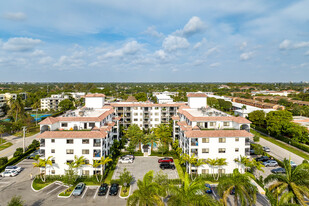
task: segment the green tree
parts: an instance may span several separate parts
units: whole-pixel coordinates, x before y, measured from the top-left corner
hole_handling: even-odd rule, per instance
[[[25,111],[24,110],[24,105],[21,98],[19,97],[18,96],[15,100],[11,99],[9,100],[10,104],[10,107],[9,114],[14,120],[16,122],[20,119],[24,119],[26,115]]]
[[[132,124],[128,127],[127,131],[124,131],[125,135],[125,138],[129,139],[130,141],[135,143],[139,143],[139,150],[141,150],[141,142],[143,139],[143,133],[142,131],[137,124]]]
[[[190,181],[189,175],[186,172],[184,181],[182,185],[180,186],[176,185],[172,185],[169,187],[170,193],[170,197],[167,202],[169,206],[188,206],[203,205],[208,206],[219,205],[218,202],[209,195],[208,194],[204,194],[205,186],[204,187],[205,182],[201,179],[197,177],[194,181]]]
[[[305,197],[309,198],[309,164],[305,163],[301,164],[294,168],[290,164],[290,160],[284,158],[283,164],[287,174],[271,174],[264,180],[265,184],[272,183],[268,188],[269,192],[273,193],[273,195],[281,197],[279,201],[283,198],[284,202],[303,205],[306,205],[304,198]]]
[[[226,158],[221,158],[217,159],[217,162],[218,170],[222,168],[222,166],[226,166],[228,164],[226,160]],[[219,179],[219,178],[221,174],[222,173],[218,172],[218,176],[217,179]]]
[[[262,110],[258,110],[254,111],[248,114],[248,118],[253,124],[261,127],[262,126],[265,124],[265,120],[266,116],[265,112]]]
[[[123,172],[119,174],[120,183],[122,186],[127,188],[132,182],[134,179],[131,173],[129,171],[128,172],[126,168],[124,168]],[[126,188],[125,191],[123,192],[126,192]]]
[[[165,204],[164,203],[159,195],[160,191],[161,190],[162,190],[161,186],[154,182],[154,177],[152,169],[151,171],[147,172],[144,177],[143,180],[138,180],[137,183],[138,189],[134,191],[132,195],[128,198],[127,205],[129,206],[133,206],[137,205],[142,206],[153,205],[162,206]]]
[[[137,101],[147,101],[148,100],[147,95],[146,93],[142,92],[138,93],[133,96],[135,97]]]
[[[23,155],[23,148],[16,148],[16,150],[13,155],[13,157],[19,157]]]
[[[266,116],[267,129],[269,133],[276,136],[280,136],[283,133],[285,133],[288,126],[292,120],[293,119],[292,114],[291,112],[284,110],[281,110],[277,111],[273,111],[269,112]]]
[[[113,161],[110,157],[106,157],[106,159],[103,155],[100,160],[98,160],[101,167],[101,177],[100,181],[102,184],[104,176],[105,165],[108,163]]]
[[[40,157],[38,155],[35,159],[38,161],[34,163],[32,163],[34,168],[36,168],[34,167],[38,168],[39,172],[39,176],[42,181],[44,181],[43,177],[43,173],[41,172],[41,168],[44,168],[44,161],[43,163],[42,159],[38,158]]]
[[[60,106],[61,111],[65,111],[74,109],[75,108],[73,102],[69,99],[64,99],[66,100],[62,100],[59,104],[59,108]]]
[[[228,205],[227,201],[228,197],[233,189],[234,187],[235,191],[234,200],[234,204],[232,204],[236,206],[239,205],[239,201],[242,206],[250,205],[250,206],[256,203],[256,196],[257,188],[251,182],[251,178],[255,179],[254,178],[253,174],[247,173],[242,174],[237,170],[239,169],[234,169],[232,176],[228,177],[224,177],[220,178],[218,186],[218,191],[222,199],[223,204],[226,206]]]
[[[43,180],[44,183],[46,180],[46,175],[47,171],[46,173],[47,164],[48,165],[52,166],[52,161],[51,160],[52,156],[50,156],[47,158],[41,159],[41,161],[43,165],[44,169]]]
[[[150,142],[151,146],[151,151],[153,151],[153,146],[155,142],[157,144],[159,140],[159,138],[153,133],[151,133],[147,135],[146,134],[145,139],[148,141],[146,142]]]
[[[24,202],[21,198],[21,196],[13,196],[10,201],[11,202],[8,202],[7,206],[23,206],[24,204]]]
[[[73,164],[73,168],[77,169],[76,170],[76,174],[78,174],[78,169],[82,167],[81,166],[85,165],[85,160],[86,160],[84,156],[77,157],[79,156],[75,155],[74,158]],[[80,176],[82,173],[83,172],[80,172]]]
[[[1,133],[0,140],[0,144],[4,143],[3,142],[3,138],[2,137],[5,131],[6,131],[6,127],[4,125],[0,125],[0,135]]]
[[[214,175],[214,168],[218,166],[218,159],[214,159],[208,158],[206,161],[206,162],[209,166],[211,169],[213,177],[214,177],[215,173]]]
[[[98,173],[96,169],[98,169],[100,166],[100,162],[97,160],[93,160],[93,163],[89,165],[93,166],[91,167],[96,170],[95,173],[96,178],[97,182],[100,182],[98,175]]]
[[[169,125],[164,124],[160,124],[154,131],[156,136],[160,139],[161,143],[165,144],[165,146],[168,146],[171,141],[172,143],[172,137],[171,139],[172,132],[171,127],[170,129]]]

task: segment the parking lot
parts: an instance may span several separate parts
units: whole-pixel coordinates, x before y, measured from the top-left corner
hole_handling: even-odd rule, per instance
[[[148,171],[153,170],[155,174],[160,171],[162,171],[166,174],[167,174],[169,179],[177,179],[179,178],[178,174],[177,169],[173,170],[169,169],[163,170],[160,169],[158,161],[159,157],[143,157],[137,156],[139,157],[135,157],[135,159],[133,163],[124,163],[122,164],[118,162],[117,166],[112,179],[119,179],[119,175],[123,172],[124,168],[128,168],[127,169],[133,176],[135,180],[132,189],[132,191],[136,189],[137,188],[136,181],[139,179],[143,179],[144,176]]]

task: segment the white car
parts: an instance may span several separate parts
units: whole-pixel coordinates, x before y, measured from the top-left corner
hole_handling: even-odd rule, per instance
[[[295,162],[291,160],[290,163],[291,167],[296,167],[297,166]]]
[[[269,167],[274,167],[278,166],[278,165],[277,161],[273,160],[268,160],[268,161],[261,163],[266,167],[271,166]]]
[[[10,170],[8,171],[4,171],[4,172],[0,174],[0,177],[6,177],[4,176],[12,177],[18,175],[18,172],[14,170]]]
[[[270,152],[270,148],[268,147],[263,147],[263,150],[266,152]]]
[[[133,163],[133,159],[126,157],[121,159],[120,158],[119,163]]]
[[[12,166],[7,166],[5,169],[5,171],[9,171],[13,170],[19,172],[23,171],[22,170],[22,168],[14,165]]]

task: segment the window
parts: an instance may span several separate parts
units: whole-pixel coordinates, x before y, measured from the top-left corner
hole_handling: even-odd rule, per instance
[[[55,170],[51,170],[51,174],[55,174]]]
[[[93,128],[94,126],[95,128],[95,123],[89,123],[89,127]]]
[[[202,143],[209,143],[209,138],[202,138]]]
[[[82,170],[82,175],[89,175],[89,170]]]
[[[74,143],[73,139],[67,139],[67,144],[73,144]]]
[[[82,154],[89,154],[89,149],[83,149],[82,152]]]
[[[209,153],[209,148],[202,148],[202,153]]]
[[[209,169],[202,169],[202,174],[209,174]]]
[[[88,159],[84,159],[86,160],[84,161],[86,165],[89,164],[89,160]]]
[[[224,122],[224,126],[229,126],[230,124],[230,122]]]
[[[143,119],[140,119],[140,121],[143,121]]]
[[[89,139],[82,139],[82,144],[89,144]]]
[[[138,116],[138,113],[134,113],[134,116]]]
[[[155,115],[156,116],[158,116],[160,114],[156,112]]]
[[[51,149],[51,153],[55,153],[55,149]]]
[[[73,160],[67,160],[68,165],[69,164],[73,162]]]
[[[144,115],[142,114],[144,113],[140,113],[140,116]]]
[[[210,126],[214,126],[214,122],[210,122],[210,124],[209,122]]]
[[[135,117],[134,121],[138,121],[137,117],[136,119]]]
[[[218,174],[225,174],[225,169],[218,169]]]
[[[52,159],[52,163],[55,164],[55,159]]]
[[[51,143],[55,143],[55,139],[51,139]]]
[[[74,150],[72,149],[67,149],[66,152],[66,154],[74,154]]]
[[[226,142],[226,138],[219,138],[219,143],[225,143]]]
[[[138,110],[138,107],[135,107],[132,109],[137,110]]]
[[[68,127],[68,123],[61,123],[61,127]]]
[[[226,149],[224,148],[219,148],[218,152],[221,153],[225,153],[226,151]]]
[[[160,107],[155,107],[155,110],[158,110],[159,108]]]
[[[238,142],[239,140],[239,138],[235,138],[235,141]]]
[[[239,148],[235,148],[235,152],[239,152]]]

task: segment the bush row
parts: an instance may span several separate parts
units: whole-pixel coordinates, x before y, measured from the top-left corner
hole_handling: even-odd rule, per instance
[[[36,148],[31,148],[21,155],[20,156],[11,158],[6,164],[0,167],[0,172],[2,172],[6,167],[7,166],[13,165],[19,162],[23,159],[29,155],[36,150],[34,149]]]

